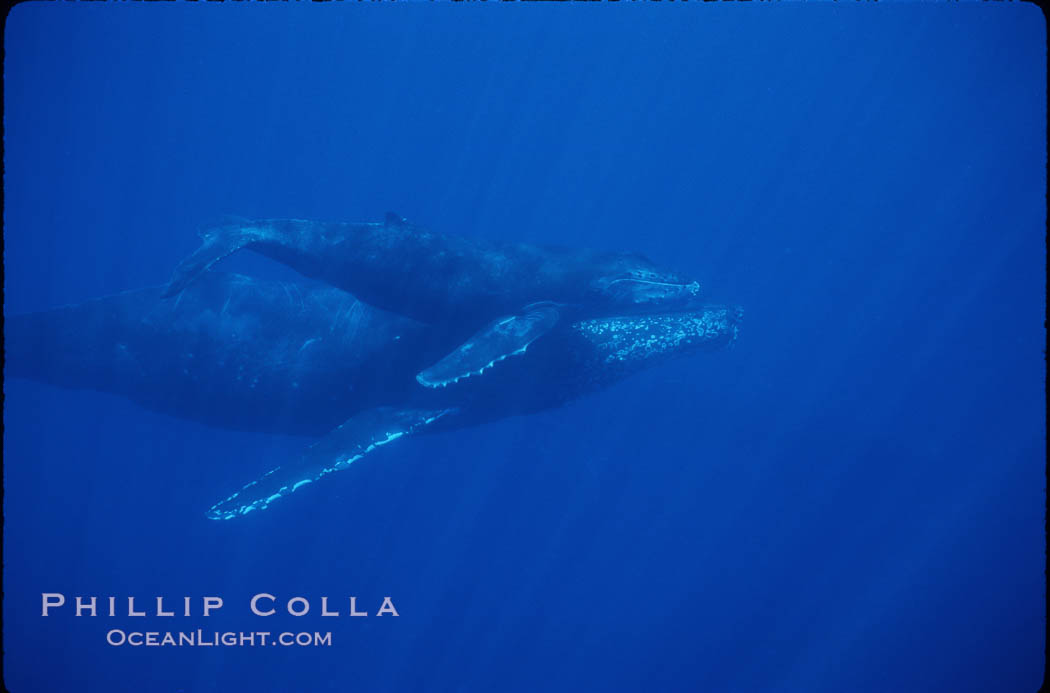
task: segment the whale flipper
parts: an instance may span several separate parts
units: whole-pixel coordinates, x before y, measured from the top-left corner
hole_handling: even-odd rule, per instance
[[[224,223],[208,228],[202,229],[200,233],[203,243],[196,251],[177,266],[170,282],[161,294],[164,299],[177,295],[204,272],[218,261],[236,251],[262,239],[265,233],[264,229],[254,225],[247,220],[236,217],[228,217]]]
[[[296,462],[275,468],[210,508],[206,514],[210,519],[225,520],[242,516],[256,510],[265,509],[274,501],[320,479],[330,473],[343,470],[368,453],[407,434],[414,433],[447,415],[454,413],[457,409],[438,409],[432,410],[380,407],[359,413],[309,447]]]
[[[466,377],[480,375],[483,371],[510,356],[522,354],[533,341],[550,331],[559,320],[560,312],[556,304],[545,302],[528,305],[521,315],[502,316],[493,321],[436,364],[419,373],[416,378],[420,384],[433,388],[446,386]]]

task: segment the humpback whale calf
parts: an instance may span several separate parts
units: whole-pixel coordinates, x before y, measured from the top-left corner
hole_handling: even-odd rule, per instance
[[[321,222],[295,219],[232,219],[202,231],[203,244],[177,267],[164,295],[177,295],[218,260],[240,249],[250,249],[287,265],[302,274],[350,292],[370,305],[432,324],[444,324],[461,342],[434,364],[425,366],[417,375],[418,382],[429,387],[442,387],[479,374],[501,361],[524,353],[531,343],[551,331],[558,322],[590,317],[687,308],[697,302],[700,284],[663,269],[640,255],[517,243],[500,243],[435,233],[388,212],[384,223]]]
[[[270,471],[213,506],[207,515],[215,520],[241,517],[346,467],[362,457],[409,434],[463,427],[556,407],[672,357],[723,347],[735,340],[742,311],[730,306],[698,306],[682,311],[560,320],[534,348],[486,377],[471,379],[454,388],[420,388],[414,377],[421,365],[446,348],[454,336],[430,325],[369,306],[341,290],[208,272],[186,287],[177,300],[162,300],[160,288],[140,289],[48,311],[7,318],[8,374],[68,387],[89,388],[123,395],[151,409],[225,428],[307,434],[320,437],[296,460]]]

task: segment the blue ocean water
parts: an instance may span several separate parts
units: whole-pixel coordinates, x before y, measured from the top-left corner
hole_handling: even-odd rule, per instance
[[[746,319],[734,349],[668,363],[558,410],[414,440],[332,479],[330,487],[236,522],[209,522],[203,513],[217,498],[300,451],[305,439],[219,430],[143,410],[115,396],[5,379],[4,678],[11,691],[639,691],[1036,690],[1042,680],[1045,624],[1045,34],[1040,10],[1029,4],[729,5],[62,5],[17,5],[5,25],[5,315],[40,310],[168,280],[175,264],[197,246],[196,228],[222,214],[368,221],[392,210],[438,231],[492,239],[636,251],[702,280],[707,296],[745,307]],[[112,647],[105,642],[111,628],[332,631],[332,647]],[[140,598],[221,595],[225,606],[208,617],[74,617],[69,608],[42,618],[42,592]],[[246,604],[258,592],[311,599],[311,615],[253,617]],[[223,268],[272,277],[296,276],[276,263],[246,255],[229,258]],[[399,617],[346,617],[349,594],[373,613],[391,595]],[[342,605],[339,619],[316,615],[324,595]]]

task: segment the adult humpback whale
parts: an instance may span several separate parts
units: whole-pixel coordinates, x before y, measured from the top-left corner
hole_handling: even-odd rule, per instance
[[[709,306],[673,313],[648,314],[563,321],[523,357],[487,377],[471,379],[457,387],[437,390],[418,387],[413,376],[421,364],[446,347],[450,336],[428,325],[367,306],[343,291],[208,272],[173,301],[161,300],[159,288],[131,291],[51,311],[10,317],[7,324],[8,373],[64,386],[88,388],[118,393],[155,410],[228,428],[321,435],[296,461],[271,471],[209,509],[209,518],[228,519],[245,515],[347,466],[361,457],[409,433],[455,428],[551,408],[612,384],[644,368],[674,356],[720,348],[735,339],[741,312],[736,308]]]
[[[346,290],[374,306],[432,324],[443,324],[446,330],[457,333],[460,343],[433,365],[423,366],[416,379],[427,387],[445,386],[481,372],[508,357],[523,354],[533,341],[551,331],[559,321],[601,316],[686,308],[696,302],[700,284],[658,267],[640,255],[513,243],[499,243],[431,232],[389,212],[384,223],[319,222],[293,219],[233,220],[202,231],[202,246],[178,266],[164,296],[175,296],[218,260],[242,248],[254,250],[294,268],[302,274]]]

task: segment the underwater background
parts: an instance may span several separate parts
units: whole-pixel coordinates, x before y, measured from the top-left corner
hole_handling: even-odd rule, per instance
[[[306,439],[219,430],[147,411],[116,396],[6,379],[4,421],[4,678],[11,691],[743,691],[1036,690],[1043,678],[1045,610],[1045,31],[1040,9],[1030,4],[730,5],[433,5],[33,4],[16,5],[5,25],[5,315],[41,310],[169,280],[175,264],[198,246],[197,227],[223,214],[376,222],[389,209],[434,230],[483,238],[639,252],[700,280],[711,300],[742,305],[747,315],[734,349],[676,360],[558,410],[410,440],[272,508],[235,522],[209,522],[203,512],[226,493],[299,452]],[[332,647],[111,647],[104,639],[108,629],[332,631]],[[41,592],[127,597],[222,595],[225,607],[208,618],[73,617],[69,607],[42,618]],[[257,592],[311,599],[311,616],[255,618],[246,603]],[[222,262],[223,269],[286,279],[297,274],[245,253]],[[372,613],[391,595],[399,617],[349,618],[343,600],[352,594]],[[314,617],[324,595],[341,605],[339,619]]]

